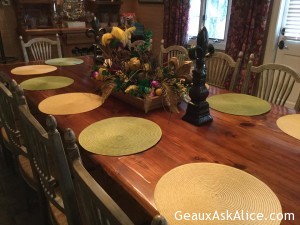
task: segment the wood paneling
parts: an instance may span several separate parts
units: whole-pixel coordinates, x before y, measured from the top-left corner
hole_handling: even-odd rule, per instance
[[[4,7],[0,7],[0,27],[3,44],[6,57],[15,57],[20,58],[22,55],[20,43],[18,40],[17,29],[16,15],[13,6],[2,6]]]

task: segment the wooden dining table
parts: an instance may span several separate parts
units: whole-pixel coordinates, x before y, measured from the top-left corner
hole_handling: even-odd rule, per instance
[[[227,114],[211,109],[210,113],[213,118],[212,122],[200,126],[196,126],[182,120],[185,110],[185,104],[181,105],[179,113],[170,113],[162,108],[146,113],[111,96],[100,107],[88,112],[70,115],[56,115],[59,130],[63,131],[67,128],[73,129],[77,136],[88,126],[95,122],[112,117],[127,116],[141,117],[152,121],[159,125],[162,131],[162,137],[156,145],[146,151],[126,156],[107,156],[90,153],[81,148],[82,155],[88,159],[91,164],[90,170],[101,183],[101,179],[109,179],[111,192],[114,184],[118,188],[117,199],[121,199],[123,195],[137,205],[140,211],[150,218],[158,213],[154,200],[154,191],[157,183],[162,176],[172,169],[184,164],[196,162],[209,162],[223,164],[240,169],[254,176],[269,186],[278,198],[281,204],[283,213],[294,213],[294,220],[285,220],[280,223],[286,225],[290,224],[296,225],[300,224],[300,140],[290,136],[280,130],[275,123],[278,118],[285,115],[298,113],[295,110],[273,104],[270,112],[256,116],[240,116]],[[100,85],[99,81],[90,78],[90,72],[93,67],[93,58],[85,55],[83,64],[71,66],[60,66],[57,70],[44,75],[56,75],[69,77],[75,80],[72,85],[59,89],[39,91],[24,91],[31,110],[37,114],[44,115],[36,108],[40,102],[48,97],[59,94],[73,92],[88,92],[95,93]],[[31,62],[27,64],[19,63],[0,65],[0,71],[4,72],[19,83],[27,79],[39,76],[22,76],[10,74],[11,69],[22,65],[38,64],[42,62]],[[210,86],[209,95],[215,95],[229,92],[226,90]]]

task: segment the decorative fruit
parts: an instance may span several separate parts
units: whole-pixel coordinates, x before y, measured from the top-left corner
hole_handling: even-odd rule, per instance
[[[154,81],[151,82],[151,86],[155,88],[158,88],[160,86],[159,83],[159,82],[154,80]]]
[[[151,88],[147,87],[144,87],[144,91],[146,94],[150,94],[151,92]]]
[[[96,75],[97,77],[99,73],[98,72],[98,71],[93,71],[91,75],[92,78],[96,78]]]
[[[163,92],[161,88],[157,88],[155,91],[155,93],[157,96],[161,96]]]

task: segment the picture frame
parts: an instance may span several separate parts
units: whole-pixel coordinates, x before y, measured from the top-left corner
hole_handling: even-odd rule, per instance
[[[163,0],[139,0],[139,3],[163,3]]]

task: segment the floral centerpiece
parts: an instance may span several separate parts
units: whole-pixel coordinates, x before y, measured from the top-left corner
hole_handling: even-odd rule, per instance
[[[95,65],[90,75],[93,78],[101,81],[99,88],[99,92],[105,100],[113,91],[120,92],[139,98],[143,99],[146,113],[154,97],[159,96],[160,102],[169,107],[171,112],[177,112],[177,105],[180,99],[188,100],[188,94],[190,83],[190,72],[192,61],[187,61],[179,66],[179,60],[175,57],[171,58],[170,62],[164,67],[158,66],[158,61],[151,51],[151,42],[152,32],[146,32],[145,37],[145,42],[137,47],[130,49],[129,44],[131,33],[135,30],[135,26],[124,31],[118,27],[113,27],[111,33],[105,33],[97,38],[97,48],[101,50],[97,57],[99,65]]]

